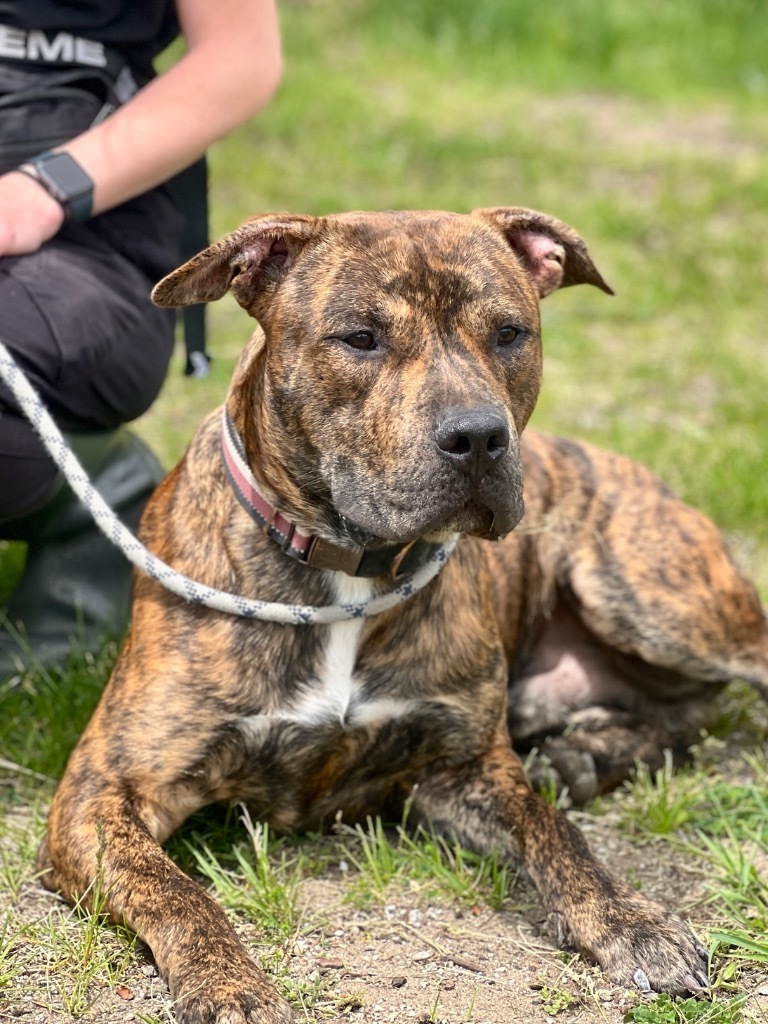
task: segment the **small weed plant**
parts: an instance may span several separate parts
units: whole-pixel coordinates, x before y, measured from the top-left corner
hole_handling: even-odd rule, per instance
[[[693,999],[676,1000],[662,993],[650,1001],[641,1003],[631,1008],[624,1016],[624,1021],[633,1024],[737,1024],[741,1016],[742,999],[735,999],[726,1004]]]

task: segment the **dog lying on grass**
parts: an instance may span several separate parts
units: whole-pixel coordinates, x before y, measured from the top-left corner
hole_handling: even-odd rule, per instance
[[[438,212],[257,217],[167,277],[154,291],[158,304],[172,306],[215,300],[229,290],[259,325],[239,361],[224,407],[205,420],[182,461],[159,487],[145,512],[140,535],[153,552],[185,574],[216,588],[286,605],[358,605],[428,562],[444,541],[462,537],[437,577],[411,598],[381,614],[322,625],[289,626],[231,616],[186,603],[149,578],[137,577],[131,630],[102,701],[72,757],[53,804],[39,862],[46,884],[72,899],[87,890],[100,863],[108,911],[149,943],[183,1024],[274,1024],[292,1019],[291,1009],[248,955],[216,901],[174,865],[159,845],[195,810],[214,801],[242,801],[277,830],[307,829],[377,813],[397,816],[408,799],[411,818],[450,832],[480,853],[495,850],[521,864],[536,885],[555,937],[594,958],[612,980],[681,995],[706,990],[706,955],[683,920],[617,880],[595,859],[575,825],[532,790],[509,738],[542,743],[560,780],[582,798],[616,784],[639,756],[654,764],[667,748],[683,750],[705,722],[715,693],[734,676],[768,692],[768,628],[756,591],[737,571],[717,530],[635,463],[573,442],[524,432],[542,377],[539,300],[560,287],[588,282],[610,293],[579,235],[556,219],[522,208],[494,208],[464,216]]]

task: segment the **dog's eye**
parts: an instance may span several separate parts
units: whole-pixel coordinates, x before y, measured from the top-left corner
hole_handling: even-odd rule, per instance
[[[371,351],[377,348],[377,343],[372,333],[366,330],[360,330],[343,337],[344,343],[349,347],[358,351]]]
[[[507,347],[511,345],[521,337],[523,332],[512,324],[504,324],[497,330],[497,343],[499,347]]]

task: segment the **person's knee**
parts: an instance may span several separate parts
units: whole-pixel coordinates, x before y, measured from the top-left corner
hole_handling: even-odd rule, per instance
[[[0,488],[0,539],[14,539],[15,521],[34,512],[45,505],[58,490],[61,485],[61,477],[56,466],[27,421],[22,418],[0,409],[0,480],[4,484]]]
[[[0,271],[0,307],[4,309],[3,340],[61,427],[78,431],[113,429],[144,414],[157,396],[165,377],[173,346],[174,312],[155,308],[150,299],[151,282],[134,264],[104,245],[76,245],[65,239],[56,239],[38,253],[8,261]],[[0,399],[14,410],[14,399],[0,383]]]

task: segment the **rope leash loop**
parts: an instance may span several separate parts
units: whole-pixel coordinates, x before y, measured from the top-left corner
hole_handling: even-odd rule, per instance
[[[291,625],[327,624],[379,614],[401,603],[426,586],[440,571],[457,543],[458,536],[446,542],[432,554],[426,563],[387,592],[357,603],[323,606],[290,605],[249,599],[204,585],[183,575],[152,554],[120,521],[96,489],[54,422],[40,398],[0,338],[0,377],[10,389],[23,412],[74,492],[89,510],[101,532],[121,550],[131,563],[175,594],[192,604],[201,604],[214,610],[238,616]]]

